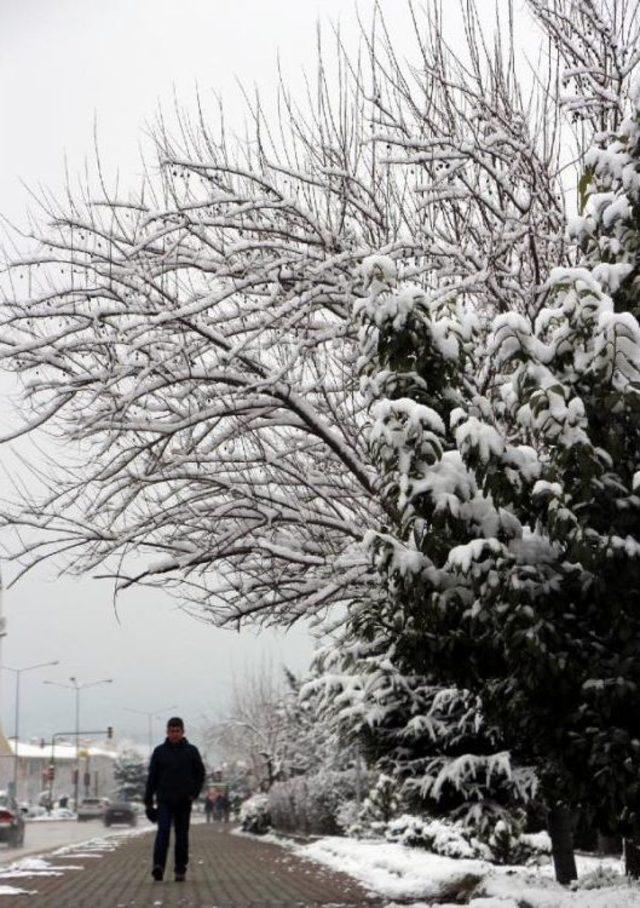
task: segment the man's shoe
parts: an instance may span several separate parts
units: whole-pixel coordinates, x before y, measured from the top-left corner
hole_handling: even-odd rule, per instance
[[[184,882],[186,878],[186,874],[184,872],[180,873],[176,872],[175,875],[175,882]]]
[[[159,882],[163,880],[163,868],[158,865],[153,867],[152,872],[152,876],[155,882]]]

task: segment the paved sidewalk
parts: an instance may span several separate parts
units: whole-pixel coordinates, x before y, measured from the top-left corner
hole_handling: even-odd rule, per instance
[[[0,908],[133,908],[240,908],[344,908],[364,907],[381,908],[383,902],[367,893],[351,878],[324,868],[318,864],[295,857],[288,849],[251,838],[233,835],[223,825],[192,825],[190,862],[187,882],[175,884],[171,872],[162,883],[152,882],[150,875],[152,833],[133,837],[115,850],[98,859],[77,858],[72,854],[48,858],[52,864],[84,866],[82,870],[69,870],[59,877],[27,877],[0,881],[28,890],[38,890],[36,895],[0,895]]]

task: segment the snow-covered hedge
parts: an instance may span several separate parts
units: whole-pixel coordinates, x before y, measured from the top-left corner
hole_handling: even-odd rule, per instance
[[[245,832],[261,835],[265,834],[269,831],[271,824],[271,819],[269,811],[269,797],[265,794],[255,794],[242,803],[240,810],[241,829]]]
[[[340,771],[324,771],[313,775],[301,776],[273,785],[269,793],[269,808],[274,828],[287,832],[297,832],[305,834],[334,835],[343,831],[340,819],[346,805],[354,801],[356,794],[356,776],[354,770]],[[365,779],[362,784],[366,785],[369,781]]]

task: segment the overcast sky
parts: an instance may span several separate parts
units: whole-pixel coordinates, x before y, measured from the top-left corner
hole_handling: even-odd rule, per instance
[[[313,62],[316,40],[315,21],[340,21],[344,42],[356,46],[355,3],[345,0],[72,0],[0,0],[0,213],[20,223],[29,200],[21,179],[36,189],[40,184],[57,191],[63,186],[65,157],[71,174],[78,173],[93,153],[93,125],[97,122],[101,156],[112,173],[118,167],[121,186],[136,185],[140,173],[139,148],[159,106],[170,107],[174,93],[186,107],[193,103],[195,87],[220,94],[234,117],[241,105],[236,79],[268,92],[275,87],[278,51],[291,85],[300,82],[301,69]],[[176,602],[155,591],[128,592],[118,601],[119,622],[112,607],[110,585],[90,580],[55,580],[51,571],[43,571],[4,594],[9,633],[2,646],[3,664],[18,667],[59,658],[61,666],[22,675],[21,729],[25,737],[46,737],[73,724],[73,692],[43,685],[44,678],[63,682],[75,674],[81,682],[113,677],[115,683],[88,690],[82,695],[82,724],[98,727],[114,726],[120,735],[146,737],[146,722],[124,708],[180,712],[193,727],[203,725],[207,716],[224,715],[233,672],[241,676],[246,667],[266,659],[300,670],[307,666],[313,645],[304,628],[285,634],[245,632],[239,635],[196,622],[177,608]],[[382,6],[396,30],[400,56],[411,53],[408,22],[402,0],[383,0]],[[5,734],[13,734],[14,676],[2,671],[2,715]],[[11,424],[12,385],[0,375],[0,431]],[[0,447],[0,467],[19,472],[16,455]],[[362,0],[358,7],[365,20],[373,7],[372,0]],[[483,13],[490,14],[493,0],[478,0]]]

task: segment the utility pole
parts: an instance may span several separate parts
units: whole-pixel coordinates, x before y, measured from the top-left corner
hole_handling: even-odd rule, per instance
[[[80,766],[79,745],[80,723],[80,692],[84,689],[102,684],[112,683],[114,679],[102,679],[97,681],[80,683],[74,675],[69,678],[71,684],[64,684],[59,682],[49,681],[43,681],[44,684],[52,685],[75,691],[75,727],[76,749],[76,764],[74,786],[74,798],[76,812],[78,807],[79,785]]]
[[[14,668],[7,666],[3,666],[4,670],[14,672],[16,677],[15,698],[14,729],[13,790],[13,796],[17,799],[18,795],[19,739],[20,698],[20,681],[22,673],[41,668],[60,664],[58,659],[53,661],[18,668]]]
[[[149,758],[153,750],[153,719],[157,718],[162,715],[178,707],[174,704],[163,708],[164,709],[148,712],[128,707],[124,707],[125,710],[139,715],[147,717],[147,730],[148,736]]]

